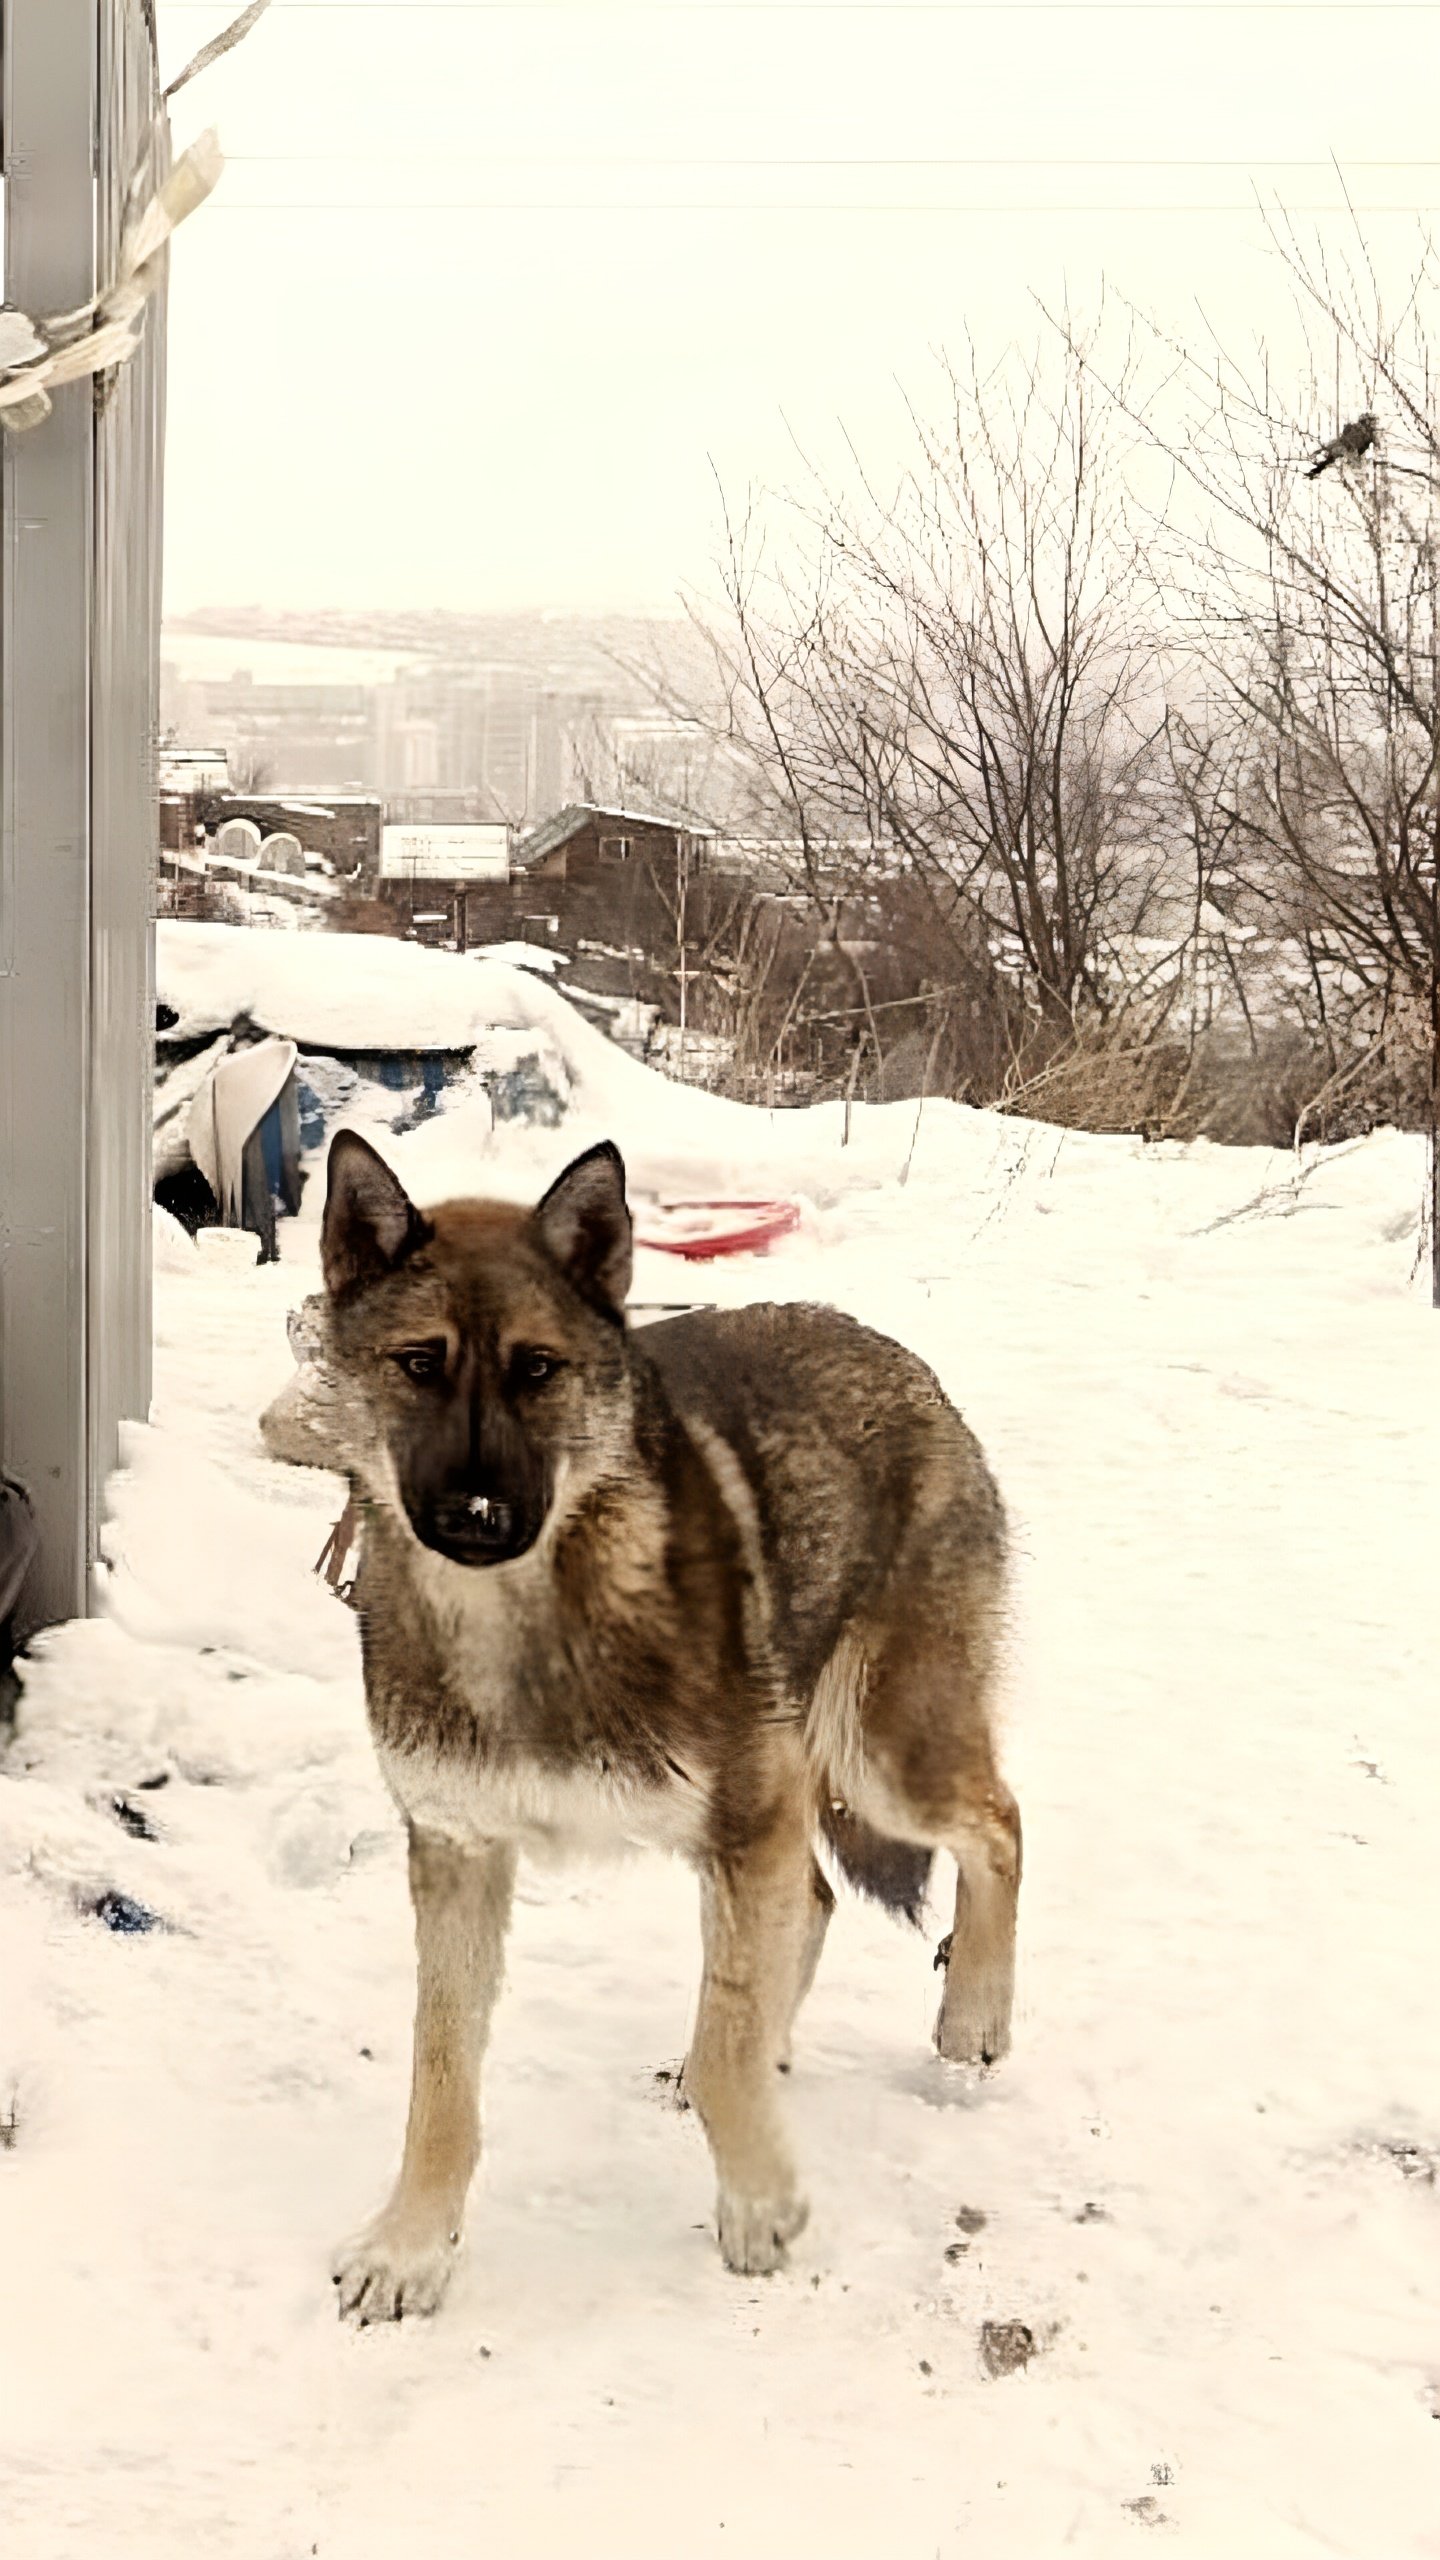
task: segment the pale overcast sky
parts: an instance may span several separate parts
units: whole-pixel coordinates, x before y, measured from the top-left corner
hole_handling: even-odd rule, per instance
[[[171,304],[167,599],[173,611],[202,602],[668,609],[682,583],[703,581],[717,544],[713,462],[730,489],[787,475],[795,433],[819,447],[840,419],[882,470],[903,436],[896,379],[923,392],[930,350],[970,328],[988,349],[1037,334],[1033,290],[1086,306],[1104,274],[1179,329],[1201,304],[1239,338],[1272,315],[1273,270],[1252,205],[1256,185],[1301,211],[1337,205],[1336,154],[1359,207],[1428,211],[1436,200],[1440,11],[1430,6],[1238,5],[934,4],[698,0],[646,6],[599,0],[275,0],[246,43],[175,101],[177,140],[215,122],[231,166],[175,246]],[[240,0],[158,0],[167,76],[236,11]],[[1408,272],[1414,222],[1376,209],[1365,223],[1377,252]]]

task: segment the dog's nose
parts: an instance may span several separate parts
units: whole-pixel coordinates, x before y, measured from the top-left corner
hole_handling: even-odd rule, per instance
[[[514,1527],[514,1506],[508,1502],[482,1493],[456,1492],[442,1496],[436,1506],[437,1525],[444,1535],[479,1542],[493,1541],[499,1543],[508,1539]]]

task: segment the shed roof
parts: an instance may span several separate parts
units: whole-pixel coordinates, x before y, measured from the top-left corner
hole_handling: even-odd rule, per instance
[[[596,820],[639,828],[662,828],[693,837],[713,839],[717,831],[683,811],[654,806],[645,809],[586,803],[568,805],[515,846],[512,857],[513,868],[528,869],[569,842],[584,826]]]

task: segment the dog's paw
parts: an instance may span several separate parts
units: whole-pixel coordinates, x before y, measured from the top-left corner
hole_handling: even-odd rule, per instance
[[[934,2032],[935,2047],[942,2059],[952,2063],[990,2066],[1002,2060],[1010,2050],[1012,1992],[1009,1978],[976,1979],[958,1984],[948,1977]]]
[[[383,2215],[370,2228],[341,2246],[331,2263],[341,2318],[352,2318],[358,2326],[435,2313],[447,2289],[459,2250],[459,2233]]]
[[[764,2197],[743,2196],[722,2188],[718,2196],[717,2219],[719,2243],[724,2264],[734,2273],[751,2275],[774,2273],[784,2261],[788,2243],[802,2231],[808,2219],[808,2202],[798,2194]]]

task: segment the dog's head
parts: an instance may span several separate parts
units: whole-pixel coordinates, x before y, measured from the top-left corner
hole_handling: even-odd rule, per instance
[[[632,1232],[621,1156],[608,1142],[577,1158],[531,1212],[494,1201],[460,1200],[421,1213],[376,1151],[357,1135],[342,1131],[331,1146],[321,1244],[334,1362],[365,1406],[377,1445],[391,1462],[382,1473],[417,1540],[456,1564],[475,1567],[512,1561],[533,1547],[564,1492],[616,1471],[630,1442],[631,1408],[623,1307],[632,1269]]]

